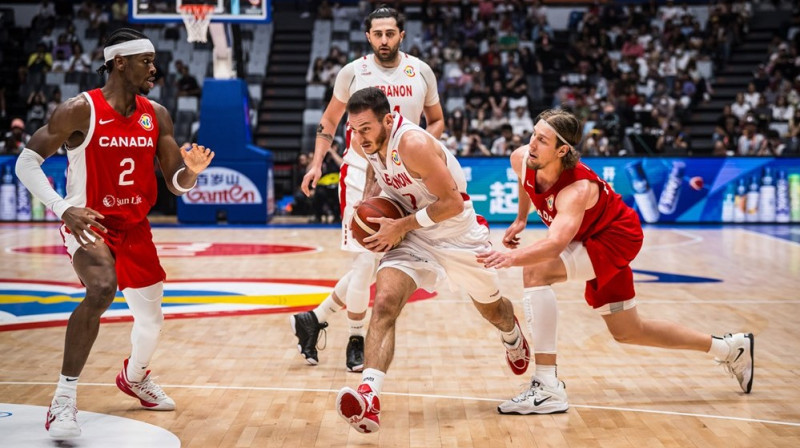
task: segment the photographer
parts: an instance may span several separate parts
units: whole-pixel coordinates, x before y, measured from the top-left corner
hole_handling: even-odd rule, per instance
[[[470,129],[467,137],[468,143],[463,148],[461,156],[490,156],[492,155],[488,148],[483,143],[480,133],[475,129]]]

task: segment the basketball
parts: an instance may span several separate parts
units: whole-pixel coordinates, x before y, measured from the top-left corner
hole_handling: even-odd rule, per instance
[[[379,223],[369,222],[367,218],[372,217],[376,218],[383,217],[394,219],[403,218],[406,214],[400,205],[392,199],[384,197],[372,197],[362,202],[358,207],[351,221],[350,225],[353,237],[358,243],[363,245],[363,239],[377,233],[380,228]]]

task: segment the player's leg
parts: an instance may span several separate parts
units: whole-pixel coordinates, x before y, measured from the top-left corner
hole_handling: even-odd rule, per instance
[[[445,278],[446,271],[431,251],[431,246],[410,234],[400,245],[385,254],[381,260],[376,282],[376,294],[365,344],[365,368],[362,374],[362,381],[357,390],[345,387],[339,392],[336,403],[338,414],[359,432],[374,432],[379,430],[380,394],[385,373],[391,363],[394,353],[396,320],[411,294],[419,287],[433,292],[436,284]]]
[[[150,410],[174,410],[175,404],[153,380],[147,369],[156,349],[164,321],[162,306],[164,292],[163,283],[166,276],[160,263],[150,229],[149,223],[145,220],[126,231],[124,239],[117,249],[116,256],[117,262],[116,266],[119,285],[134,319],[131,335],[132,348],[130,357],[123,361],[123,366],[116,379],[116,384],[121,391],[138,399],[144,408]]]
[[[564,412],[569,408],[564,383],[557,378],[557,331],[558,313],[556,296],[551,285],[571,278],[566,265],[570,264],[569,247],[564,256],[544,261],[536,265],[523,267],[523,308],[534,348],[535,370],[530,386],[515,397],[500,404],[497,411],[503,414],[546,414]],[[572,277],[581,277],[573,268]]]
[[[380,269],[377,276],[375,301],[365,343],[365,369],[363,370],[361,383],[356,390],[346,387],[339,391],[336,404],[339,415],[360,432],[371,433],[379,430],[380,396],[384,378],[393,358],[395,342],[395,327],[396,321],[408,299],[417,288],[417,281],[405,271],[391,267]]]
[[[660,319],[640,318],[635,303],[626,308],[621,301],[598,308],[610,332],[616,341],[621,343],[675,349],[684,349],[705,352],[713,356],[718,363],[723,365],[728,372],[737,379],[742,391],[749,393],[752,387],[753,375],[754,336],[750,333],[728,334],[722,337],[700,332],[679,323]]]
[[[162,310],[163,292],[163,281],[150,286],[141,288],[125,288],[122,292],[134,317],[134,322],[131,334],[132,349],[130,357],[123,362],[123,367],[117,376],[116,381],[118,388],[127,394],[139,399],[141,404],[145,409],[154,410],[175,410],[175,403],[152,378],[148,367],[157,346],[164,319]]]
[[[356,372],[362,372],[364,364],[364,349],[366,330],[366,317],[370,296],[370,287],[376,275],[375,271],[380,257],[373,252],[362,252],[357,255],[350,271],[352,275],[346,293],[347,314],[349,326],[349,337],[346,352],[346,366],[349,371]]]
[[[98,333],[101,314],[112,304],[117,288],[117,280],[115,270],[115,261],[108,246],[101,241],[82,250],[72,235],[62,231],[68,251],[72,257],[73,267],[78,276],[86,287],[86,295],[70,316],[67,327],[61,373],[55,394],[49,409],[45,426],[51,437],[62,439],[77,437],[81,433],[76,416],[77,410],[76,397],[78,378],[87,360]]]

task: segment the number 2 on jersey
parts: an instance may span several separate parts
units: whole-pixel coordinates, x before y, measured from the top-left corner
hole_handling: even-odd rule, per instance
[[[134,159],[130,158],[126,158],[121,161],[120,166],[122,167],[129,166],[129,168],[124,170],[120,173],[119,180],[119,185],[123,186],[128,185],[133,185],[134,181],[131,179],[126,179],[125,177],[130,174],[134,172],[135,166]]]

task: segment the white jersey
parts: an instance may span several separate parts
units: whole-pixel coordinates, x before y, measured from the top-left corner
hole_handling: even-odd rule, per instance
[[[428,64],[417,58],[399,51],[400,62],[398,66],[388,69],[381,66],[376,62],[373,54],[367,55],[353,61],[342,68],[336,78],[333,95],[345,104],[356,91],[369,87],[378,87],[386,94],[393,112],[402,114],[414,123],[419,123],[425,107],[432,106],[439,102],[439,98],[435,76]],[[366,170],[366,162],[357,152],[350,149],[350,139],[346,138],[348,147],[344,155],[344,162],[351,166],[362,170]]]
[[[436,78],[428,64],[413,56],[400,52],[400,64],[396,67],[387,69],[376,63],[374,54],[367,55],[353,61],[341,69],[336,78],[333,95],[341,102],[347,103],[354,92],[367,87],[377,87],[382,89],[386,94],[393,111],[399,111],[415,123],[419,123],[425,107],[437,105],[439,101]],[[349,225],[354,212],[353,205],[362,199],[364,187],[366,183],[366,172],[367,162],[359,153],[351,148],[350,128],[347,124],[346,145],[340,179],[340,197],[342,212],[342,249],[356,252],[365,251],[352,237]]]
[[[400,203],[405,210],[412,213],[425,207],[437,201],[438,197],[431,193],[421,180],[413,177],[407,170],[398,149],[400,140],[403,134],[410,131],[426,132],[421,128],[400,114],[394,114],[394,124],[390,134],[386,155],[386,160],[381,160],[377,152],[367,156],[367,160],[373,167],[377,180],[385,194]],[[456,183],[458,189],[465,201],[463,212],[459,215],[440,222],[432,226],[413,231],[418,236],[435,240],[465,234],[478,220],[466,190],[467,184],[464,173],[458,161],[443,144],[431,136],[437,147],[445,155],[447,167]]]

